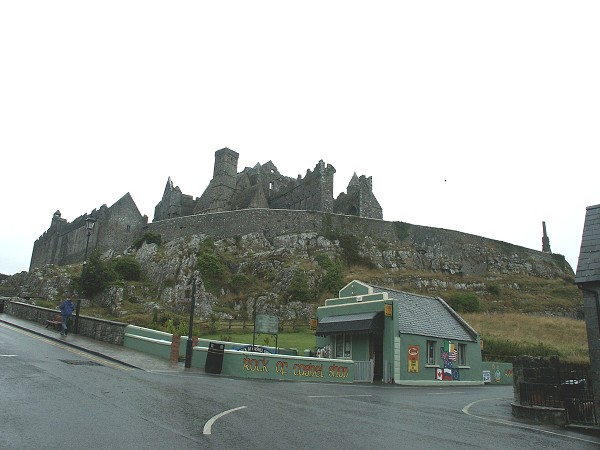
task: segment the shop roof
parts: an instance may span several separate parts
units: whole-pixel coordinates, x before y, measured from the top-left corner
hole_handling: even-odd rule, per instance
[[[399,330],[401,334],[411,334],[441,338],[468,341],[475,341],[478,333],[472,328],[451,308],[440,298],[398,291],[371,285],[374,293],[381,292],[387,292],[389,299],[398,300],[398,310]]]

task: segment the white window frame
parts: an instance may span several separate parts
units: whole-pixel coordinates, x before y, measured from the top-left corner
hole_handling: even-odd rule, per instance
[[[333,350],[334,349],[333,355],[335,359],[352,359],[352,335],[348,334],[338,334],[334,336]],[[341,346],[341,352],[338,351],[338,342]]]
[[[467,344],[460,344],[459,342],[458,347],[458,365],[461,366],[466,366],[468,365],[467,354]]]
[[[436,364],[436,352],[437,342],[432,340],[427,340],[426,345],[426,365],[431,366],[437,365]]]

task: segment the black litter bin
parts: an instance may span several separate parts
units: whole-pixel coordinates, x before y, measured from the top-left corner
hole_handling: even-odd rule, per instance
[[[210,342],[207,355],[205,366],[205,372],[213,374],[221,374],[224,353],[224,349],[225,345],[220,343],[216,343]]]

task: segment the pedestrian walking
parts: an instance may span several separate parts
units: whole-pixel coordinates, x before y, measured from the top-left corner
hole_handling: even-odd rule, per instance
[[[68,321],[72,314],[75,308],[75,304],[69,299],[65,299],[60,305],[59,308],[61,312],[61,336],[66,336],[68,333]]]

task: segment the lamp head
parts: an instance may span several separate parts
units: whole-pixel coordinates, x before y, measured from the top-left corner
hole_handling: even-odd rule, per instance
[[[91,217],[87,217],[85,220],[86,228],[88,231],[91,231],[94,227],[96,220],[96,219]]]

